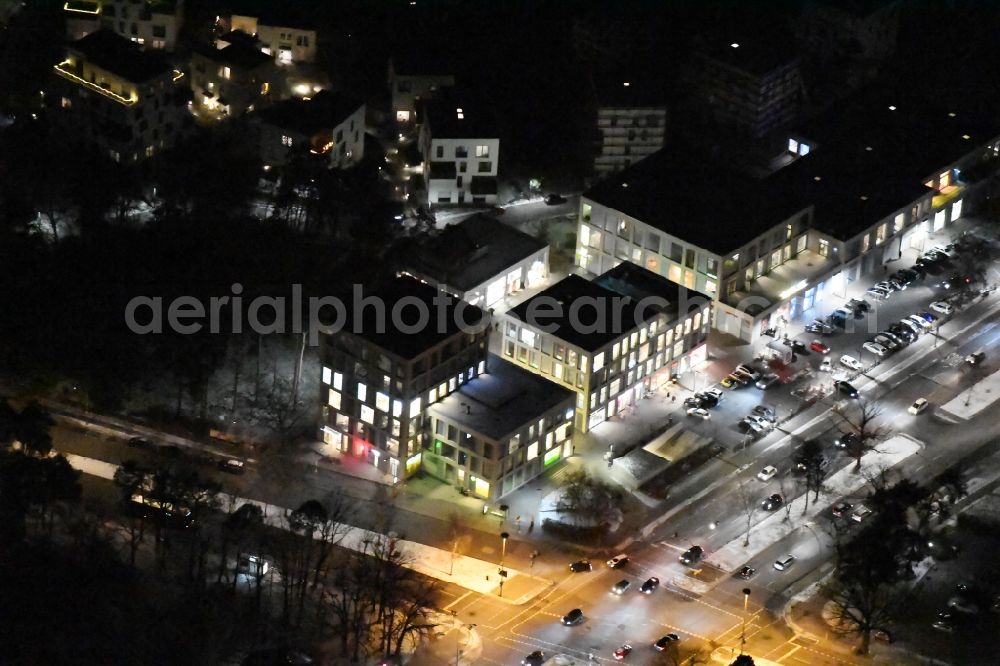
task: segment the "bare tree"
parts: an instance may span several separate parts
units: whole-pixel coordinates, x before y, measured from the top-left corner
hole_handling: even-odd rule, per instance
[[[878,422],[882,412],[881,408],[878,404],[858,399],[855,403],[858,408],[853,410],[849,409],[839,410],[835,412],[842,421],[849,427],[853,437],[849,438],[846,449],[855,462],[854,473],[861,473],[861,461],[865,454],[876,449],[877,445],[889,437],[892,431],[889,426]]]
[[[750,540],[750,536],[754,518],[759,507],[756,498],[743,481],[738,484],[738,493],[739,505],[742,512],[746,519],[746,527],[743,545],[745,547],[749,546]]]
[[[451,545],[451,549],[449,575],[452,575],[454,570],[454,564],[457,554],[459,543],[463,536],[464,530],[459,514],[456,512],[451,512],[448,517],[449,541]]]

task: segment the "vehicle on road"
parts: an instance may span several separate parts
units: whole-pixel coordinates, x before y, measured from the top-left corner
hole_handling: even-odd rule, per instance
[[[767,390],[779,382],[779,378],[778,375],[769,373],[762,376],[756,383],[756,388],[763,390]]]
[[[752,410],[752,414],[762,417],[773,423],[776,418],[776,414],[774,408],[766,405],[757,405]]]
[[[888,349],[876,342],[868,341],[870,342],[866,342],[862,345],[863,349],[880,357],[884,357],[890,353]]]
[[[789,554],[778,559],[774,562],[773,566],[776,570],[781,571],[787,570],[789,568],[793,565],[796,559],[793,555]]]
[[[850,503],[845,501],[839,501],[831,508],[831,512],[834,517],[839,518],[846,516],[854,506]]]
[[[703,551],[702,547],[698,545],[694,545],[687,550],[680,556],[679,561],[684,564],[689,566],[697,563],[703,558]]]
[[[954,312],[954,308],[950,303],[939,301],[935,301],[937,302],[933,302],[929,305],[929,309],[939,313],[947,316],[950,315]]]
[[[817,340],[813,340],[809,345],[809,349],[815,352],[822,354],[828,354],[830,351],[830,347],[821,342]]]
[[[847,449],[852,447],[858,439],[858,435],[854,431],[848,432],[839,437],[835,442],[835,446],[840,449]]]
[[[873,513],[873,510],[867,506],[861,505],[854,512],[850,518],[855,522],[861,523],[862,522]]]
[[[521,662],[522,666],[543,666],[545,659],[545,654],[540,650],[536,650],[525,657]]]
[[[687,411],[687,415],[693,417],[697,417],[705,420],[709,419],[711,415],[709,411],[703,408],[688,408]]]
[[[785,504],[783,498],[779,493],[775,493],[761,501],[761,508],[766,511],[775,511]]]
[[[662,651],[666,649],[668,645],[672,643],[680,640],[678,635],[672,633],[664,636],[657,640],[652,646],[658,651]]]
[[[607,561],[606,564],[609,568],[619,568],[623,566],[629,562],[629,557],[625,554],[618,554],[612,558]]]
[[[967,615],[975,615],[980,612],[980,608],[978,604],[967,596],[961,595],[955,595],[948,600],[947,606],[954,610]]]
[[[778,472],[777,468],[773,466],[769,465],[763,468],[758,472],[757,477],[760,480],[766,482],[770,481]]]
[[[751,414],[745,417],[750,422],[755,424],[764,431],[768,431],[774,427],[772,420],[758,414]]]
[[[743,580],[748,580],[752,578],[756,573],[756,569],[750,566],[745,565],[736,573],[737,577]]]
[[[835,387],[837,391],[851,398],[858,398],[859,394],[857,390],[853,385],[846,381],[839,380],[835,382]]]
[[[142,437],[132,437],[127,441],[127,445],[132,448],[144,449],[148,449],[153,446],[151,441]]]
[[[834,327],[827,323],[818,319],[805,326],[805,331],[811,333],[828,336],[834,333]]]
[[[573,609],[562,618],[562,624],[568,626],[576,625],[583,621],[584,617],[583,611],[578,608]]]
[[[220,471],[238,475],[245,473],[245,465],[244,461],[230,458],[231,459],[220,460],[217,465]]]
[[[921,413],[927,408],[929,404],[927,398],[920,397],[911,404],[908,409],[908,413],[912,415],[918,415]]]
[[[659,579],[655,577],[650,577],[640,586],[639,591],[644,594],[652,594],[652,592],[656,590],[659,585]]]
[[[624,594],[628,590],[631,585],[630,580],[624,579],[619,581],[612,586],[612,590],[615,594],[620,595]]]
[[[965,363],[972,365],[977,365],[981,363],[985,357],[985,351],[979,350],[965,357]]]
[[[566,198],[558,194],[551,193],[546,196],[544,200],[545,204],[550,206],[559,205],[563,204],[567,202]]]
[[[631,653],[633,649],[631,645],[627,644],[623,644],[613,652],[614,659],[618,661],[622,661]]]
[[[592,571],[592,565],[590,561],[585,559],[571,563],[569,566],[570,570],[575,573]]]
[[[842,355],[839,360],[841,365],[855,371],[862,371],[864,367],[862,363],[857,359],[849,355]]]

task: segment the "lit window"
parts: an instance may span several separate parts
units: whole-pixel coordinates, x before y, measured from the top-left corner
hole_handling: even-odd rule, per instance
[[[485,371],[485,361],[480,361],[478,367],[478,373],[482,375]]]
[[[897,233],[902,230],[904,225],[905,213],[900,213],[895,216],[893,228],[893,233]]]
[[[331,384],[332,380],[332,370],[328,367],[323,366],[322,371],[322,382],[327,385]]]
[[[526,460],[530,461],[538,456],[538,442],[533,442],[528,446],[527,451]]]
[[[829,255],[829,241],[825,239],[819,239],[818,251],[820,255],[825,257]]]
[[[411,402],[409,410],[409,414],[410,418],[415,418],[419,414],[420,410],[420,399],[418,398]]]
[[[267,95],[269,92],[269,82],[264,82],[261,87],[261,95]]]
[[[799,145],[795,139],[788,139],[788,151],[794,154],[797,154]]]
[[[694,315],[693,328],[695,329],[699,329],[701,325],[701,318],[702,316],[700,311]]]
[[[367,388],[365,384],[359,383],[357,387],[357,396],[359,400],[364,401],[366,400],[367,392]]]
[[[863,253],[868,251],[870,247],[870,243],[871,239],[870,234],[865,234],[862,240],[862,248],[861,250]]]
[[[155,147],[151,145],[145,148],[145,156],[148,158],[153,156],[155,151]]]
[[[536,336],[535,332],[530,330],[526,328],[522,328],[520,336],[522,342],[523,342],[530,347],[535,347]]]
[[[436,388],[430,390],[428,397],[428,404],[436,402],[438,398],[438,392]]]
[[[593,365],[593,369],[595,372],[601,370],[604,366],[604,352],[602,352],[597,354],[594,358]]]
[[[489,145],[476,145],[476,157],[484,158],[489,157]]]
[[[335,409],[340,410],[341,408],[341,394],[336,391],[331,389],[328,393],[328,404]]]
[[[293,141],[292,137],[284,135],[283,135],[281,140],[283,145],[287,147],[291,147],[293,145]]]
[[[360,417],[362,421],[370,425],[374,425],[374,420],[375,414],[374,409],[366,405],[362,405]]]
[[[231,71],[230,67],[226,66],[225,65],[222,69],[222,76],[226,79],[230,79],[231,77]]]
[[[332,384],[334,388],[338,390],[342,390],[342,381],[343,377],[342,373],[336,372],[333,375],[333,379]]]
[[[402,411],[402,402],[399,400],[394,400],[392,407],[392,415],[397,418],[401,415]]]
[[[877,228],[876,233],[876,239],[875,241],[876,245],[880,245],[884,242],[886,234],[886,224],[884,223]]]
[[[705,285],[705,291],[710,294],[714,294],[717,290],[717,282],[710,280],[706,280]]]
[[[376,408],[384,412],[388,412],[390,408],[390,399],[388,395],[379,391],[376,395]]]

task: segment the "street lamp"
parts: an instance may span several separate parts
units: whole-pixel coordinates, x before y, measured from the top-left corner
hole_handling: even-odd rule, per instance
[[[746,631],[746,619],[748,606],[748,602],[751,591],[750,588],[743,588],[742,592],[744,596],[744,603],[742,623],[741,636],[740,655],[743,655],[745,646],[746,638],[745,629]]]
[[[503,587],[507,573],[504,567],[504,563],[507,541],[510,536],[508,532],[502,532],[500,536],[502,540],[502,548],[499,572],[500,581],[499,586],[499,597],[502,598],[503,592]]]

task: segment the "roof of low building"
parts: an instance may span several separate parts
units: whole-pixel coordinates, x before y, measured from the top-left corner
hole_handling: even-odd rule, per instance
[[[109,30],[101,29],[69,44],[71,49],[80,53],[90,62],[133,83],[142,83],[172,70],[171,66],[166,60],[156,53],[142,50],[140,46]]]
[[[744,28],[715,31],[712,35],[703,38],[696,52],[701,55],[747,73],[757,76],[763,76],[775,70],[797,63],[798,59],[794,39],[776,26],[769,26],[765,28]]]
[[[458,390],[430,407],[430,413],[456,423],[464,430],[472,432],[497,442],[503,442],[527,425],[537,422],[539,418],[549,411],[563,405],[568,409],[573,409],[575,397],[574,392],[554,384],[541,376],[518,367],[491,353],[487,362],[487,372],[467,382]]]
[[[505,276],[510,268],[546,247],[545,243],[493,218],[481,214],[472,216],[447,227],[438,235],[428,238],[410,257],[408,264],[413,270],[438,282],[446,284],[462,291],[474,289],[496,276]]]
[[[461,93],[453,88],[439,90],[432,98],[420,102],[417,115],[423,115],[429,125],[432,138],[454,138],[459,139],[470,138],[497,138],[498,129],[488,110],[480,106],[476,106]]]
[[[578,275],[572,274],[510,310],[507,314],[536,328],[547,329],[554,336],[587,351],[595,351],[661,313],[673,320],[693,305],[700,307],[712,300],[705,295],[689,290],[630,262],[623,262],[591,282]],[[580,305],[574,306],[574,301],[580,301]]]
[[[311,136],[323,130],[330,130],[342,123],[365,104],[358,100],[339,92],[323,90],[308,100],[293,98],[285,100],[259,111],[258,116],[265,123],[293,131],[306,136]]]
[[[364,307],[355,308],[362,302],[351,300],[347,306],[345,330],[366,340],[404,359],[412,359],[463,332],[463,327],[475,328],[486,314],[479,308],[466,303],[458,309],[459,300],[413,278],[402,276],[393,279],[375,290],[363,290]],[[415,332],[408,330],[421,322],[422,314],[418,308],[428,315],[426,323]],[[401,303],[397,319],[391,316],[394,307]],[[368,303],[380,303],[378,307]]]
[[[245,70],[251,70],[261,66],[273,63],[273,58],[265,54],[258,48],[252,46],[244,40],[236,38],[238,40],[221,49],[205,45],[199,45],[194,48],[195,52],[215,62]],[[230,35],[244,34],[237,31]]]
[[[597,84],[597,107],[604,108],[651,109],[662,111],[666,109],[666,90],[661,84],[625,74],[621,74],[617,77],[604,79]]]

